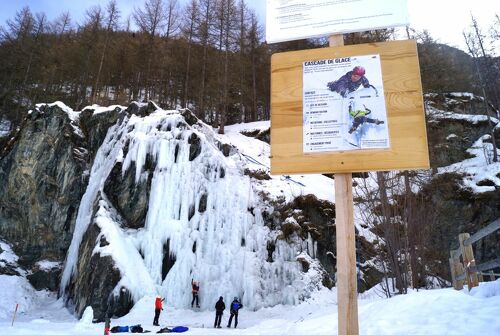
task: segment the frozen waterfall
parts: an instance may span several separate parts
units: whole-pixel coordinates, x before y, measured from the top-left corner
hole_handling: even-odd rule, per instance
[[[261,213],[264,206],[252,186],[251,179],[243,173],[244,163],[236,153],[226,158],[218,148],[217,137],[209,127],[200,122],[189,126],[179,112],[159,110],[145,117],[133,115],[125,118],[110,129],[94,160],[87,189],[80,204],[75,230],[62,276],[61,289],[63,293],[72,276],[77,276],[78,248],[90,223],[95,200],[101,192],[96,222],[109,244],[101,247],[97,241],[93,252],[111,256],[122,276],[119,286],[127,287],[135,301],[143,296],[159,294],[166,298],[166,305],[183,308],[191,305],[191,278],[200,282],[200,303],[202,308],[212,308],[220,295],[228,302],[235,296],[241,298],[244,306],[253,309],[280,304],[295,304],[309,295],[311,288],[306,277],[314,274],[303,272],[296,258],[299,253],[308,249],[308,242],[299,240],[292,242],[277,238],[278,233],[265,226]],[[137,183],[150,174],[144,168],[148,157],[154,162],[145,227],[137,229],[123,228],[102,187],[116,162],[122,162],[122,174],[135,167],[135,179]],[[276,243],[271,262],[268,258],[267,241]],[[191,160],[193,139],[198,139],[199,148],[195,158]],[[170,258],[170,267],[166,276],[163,268],[165,256]]]

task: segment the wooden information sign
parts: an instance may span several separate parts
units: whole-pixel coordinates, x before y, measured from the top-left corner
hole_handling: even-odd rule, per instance
[[[271,174],[338,173],[417,169],[429,168],[428,150],[422,92],[416,42],[412,40],[406,40],[326,48],[280,53],[272,55],[271,74]],[[304,152],[304,129],[305,119],[303,111],[304,104],[303,97],[304,61],[314,65],[316,61],[355,58],[366,58],[366,56],[379,57],[383,87],[383,96],[385,103],[386,118],[383,123],[388,129],[389,144],[382,148],[351,150],[341,150],[321,152]],[[327,92],[326,82],[323,87]]]

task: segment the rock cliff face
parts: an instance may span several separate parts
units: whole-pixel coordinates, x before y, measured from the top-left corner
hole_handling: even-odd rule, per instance
[[[16,141],[10,144],[0,161],[0,235],[13,243],[15,251],[20,257],[19,264],[29,267],[39,260],[46,259],[57,261],[63,261],[71,239],[79,203],[87,182],[86,177],[87,161],[84,136],[79,132],[75,123],[65,111],[57,105],[49,106],[45,105],[34,110],[27,116],[23,125],[16,137]]]

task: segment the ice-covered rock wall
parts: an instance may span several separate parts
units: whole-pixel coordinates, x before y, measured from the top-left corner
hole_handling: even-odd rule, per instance
[[[200,282],[200,303],[202,308],[212,308],[220,295],[228,301],[237,295],[247,308],[255,309],[280,303],[293,304],[308,296],[313,287],[320,285],[321,277],[314,272],[305,273],[296,258],[299,252],[314,248],[311,244],[298,239],[294,242],[277,239],[277,233],[265,226],[261,213],[263,205],[254,191],[249,177],[243,174],[243,162],[237,152],[220,143],[212,129],[186,114],[158,109],[147,116],[125,115],[111,128],[96,154],[90,175],[89,183],[80,205],[73,238],[62,277],[61,289],[76,300],[75,293],[83,283],[77,279],[86,276],[83,257],[112,257],[114,267],[119,270],[120,278],[114,287],[115,296],[126,290],[134,302],[143,296],[159,294],[166,298],[166,304],[181,308],[191,306],[191,278]],[[83,247],[82,241],[88,244],[88,227],[94,227],[97,235],[91,238],[89,246]],[[121,181],[112,188],[108,185],[111,178]],[[83,312],[84,306],[75,301],[79,313]],[[268,250],[268,241],[273,241],[274,251]],[[133,180],[133,187],[127,186],[127,180]]]

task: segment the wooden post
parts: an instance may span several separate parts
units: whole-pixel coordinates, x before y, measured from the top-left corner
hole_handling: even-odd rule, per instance
[[[452,284],[455,290],[462,290],[463,288],[463,280],[457,280],[456,277],[457,277],[463,273],[463,267],[458,259],[454,257],[454,252],[452,251],[450,252],[451,256],[449,260],[450,264],[450,268],[452,280]]]
[[[478,278],[478,282],[484,282],[484,278],[481,272],[480,272],[478,273],[477,274]]]
[[[105,322],[104,335],[109,335],[110,329],[110,319],[107,317],[105,320]]]
[[[355,234],[353,214],[352,173],[339,173],[335,175],[335,195],[336,223],[337,280],[338,325],[338,335],[359,335],[357,299],[357,282],[356,263]],[[329,36],[329,43],[330,47],[343,45],[343,34]]]
[[[490,281],[495,281],[495,276],[493,270],[491,270],[489,271],[490,275]]]
[[[474,287],[478,286],[478,278],[477,273],[470,271],[470,267],[475,265],[475,261],[473,252],[472,245],[465,246],[463,242],[471,236],[467,233],[463,233],[459,235],[460,247],[464,265],[468,287],[468,291],[469,290]]]
[[[455,266],[455,261],[453,257],[453,256],[449,258],[450,270],[451,275],[452,285],[454,288],[454,289],[458,290],[457,286],[457,282],[456,278],[458,274],[456,273]]]
[[[340,174],[335,174],[335,199],[336,221],[337,268],[337,291],[338,313],[338,335],[356,335],[359,333],[357,303],[356,251],[355,250],[355,233],[353,215],[352,178],[352,173],[344,173]]]
[[[333,35],[329,36],[329,46],[331,47],[338,46],[342,46],[344,45],[343,36],[342,34],[337,34],[339,35]]]

